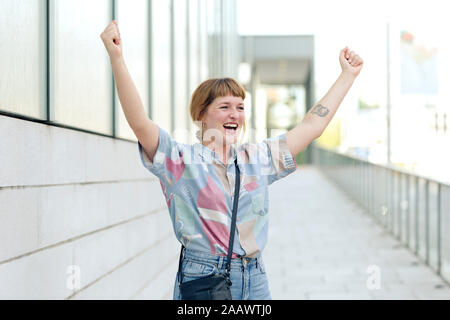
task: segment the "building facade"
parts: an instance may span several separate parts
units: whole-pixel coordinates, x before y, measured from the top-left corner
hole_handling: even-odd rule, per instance
[[[117,20],[121,32],[125,60],[149,116],[178,139],[189,141],[188,132],[193,132],[188,110],[190,95],[200,83],[210,77],[236,76],[239,62],[236,10],[236,0],[100,0],[96,1],[78,0],[0,0],[0,7],[0,131],[0,299],[171,299],[180,247],[174,235],[159,182],[141,165],[136,139],[123,114],[117,95],[108,56],[99,35],[112,19]]]

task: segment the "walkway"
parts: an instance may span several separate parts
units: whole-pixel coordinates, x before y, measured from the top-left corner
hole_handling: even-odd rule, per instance
[[[263,255],[265,262],[273,299],[444,299],[450,299],[450,287],[410,251],[404,247],[381,227],[341,190],[329,180],[318,168],[311,166],[300,166],[299,170],[269,187],[270,197],[270,216],[269,239]]]

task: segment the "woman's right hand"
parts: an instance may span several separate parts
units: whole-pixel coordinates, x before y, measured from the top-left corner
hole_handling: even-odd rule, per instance
[[[122,57],[122,44],[119,29],[117,23],[114,19],[105,29],[100,36],[111,59],[117,59]]]

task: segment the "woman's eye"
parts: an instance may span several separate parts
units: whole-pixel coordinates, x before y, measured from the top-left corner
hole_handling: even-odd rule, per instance
[[[239,107],[240,110],[244,110],[244,107],[242,106]]]
[[[227,106],[222,106],[219,108],[223,109],[228,107]]]

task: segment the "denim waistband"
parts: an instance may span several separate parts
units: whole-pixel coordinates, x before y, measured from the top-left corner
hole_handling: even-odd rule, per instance
[[[212,263],[216,263],[220,266],[225,265],[227,260],[227,256],[221,256],[212,254],[208,252],[198,251],[187,248],[185,248],[184,257],[195,260],[199,260]],[[252,258],[239,256],[231,259],[231,266],[236,266],[256,264],[262,259],[260,252],[256,257]]]

